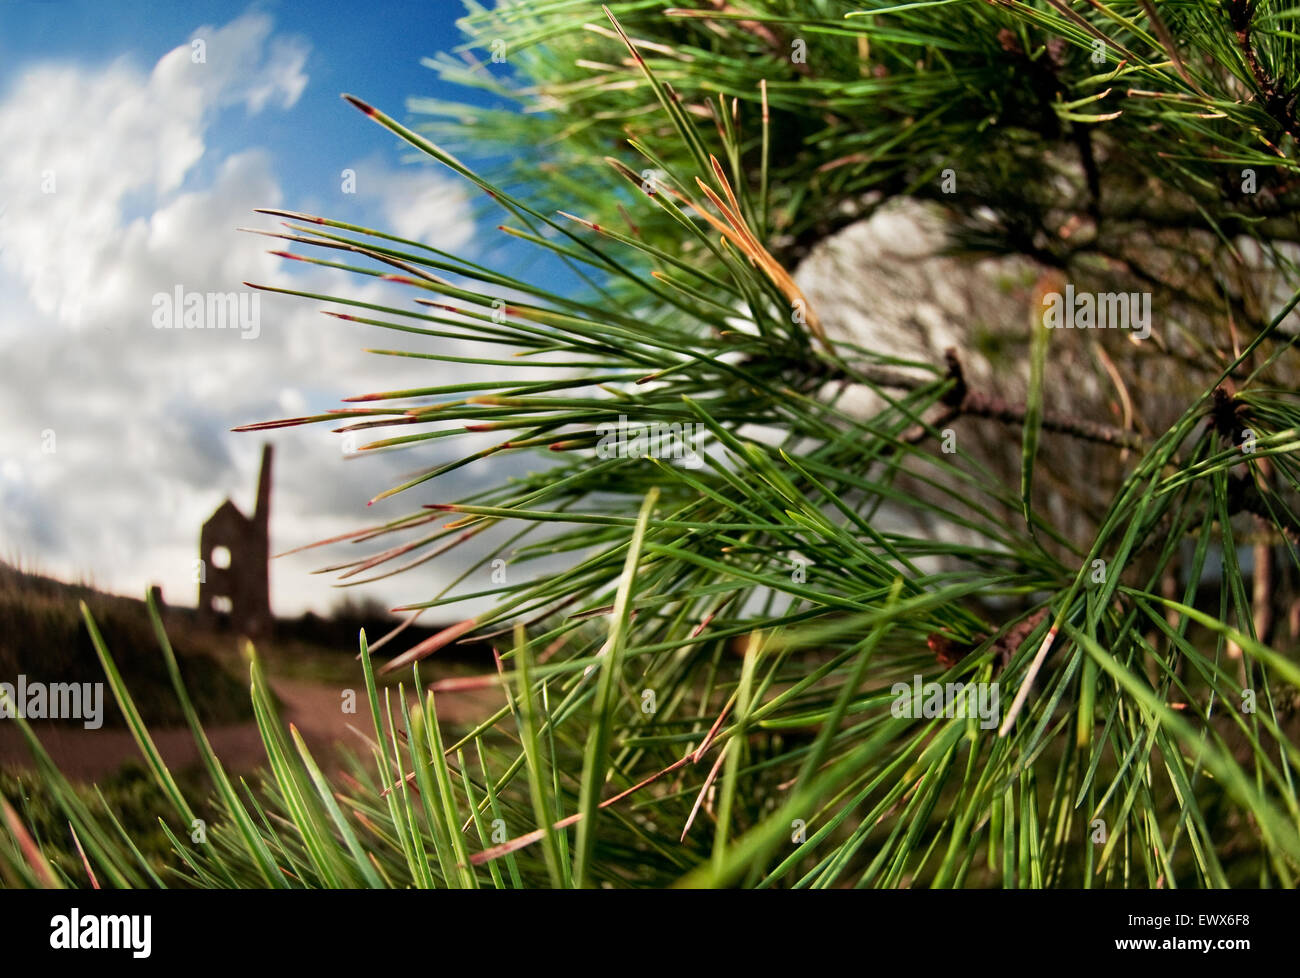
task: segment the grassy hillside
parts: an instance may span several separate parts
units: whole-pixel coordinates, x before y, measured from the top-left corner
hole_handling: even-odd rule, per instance
[[[101,682],[104,677],[78,606],[84,600],[112,648],[119,651],[119,666],[136,695],[146,721],[162,725],[183,723],[143,601],[105,594],[86,586],[68,584],[0,564],[0,681],[13,682],[19,674],[44,683]],[[206,722],[234,722],[252,719],[244,683],[212,654],[215,636],[180,627],[173,633],[173,643],[182,661],[198,711]],[[123,726],[122,716],[111,696],[105,696],[104,726]]]
[[[14,682],[19,674],[44,683],[99,682],[105,679],[78,606],[84,600],[98,624],[147,723],[158,728],[183,723],[143,600],[107,594],[87,585],[70,584],[0,563],[0,682]],[[357,635],[363,628],[374,641],[398,624],[380,604],[343,602],[328,619],[309,612],[297,618],[277,620],[273,637],[258,642],[258,648],[272,675],[328,684],[347,684],[360,678],[355,656]],[[233,723],[253,720],[247,689],[247,667],[240,657],[238,636],[230,629],[199,627],[193,608],[165,608],[164,620],[198,711],[204,723]],[[445,647],[438,658],[449,665],[491,667],[491,651],[485,642],[469,642]],[[438,632],[444,623],[409,626],[390,649],[395,654]],[[111,695],[106,695],[104,725],[121,728],[123,719]]]

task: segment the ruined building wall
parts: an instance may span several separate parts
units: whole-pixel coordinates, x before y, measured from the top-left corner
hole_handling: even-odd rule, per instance
[[[252,517],[246,516],[227,498],[203,525],[200,535],[200,575],[198,609],[200,623],[210,627],[219,623],[223,612],[228,613],[230,625],[240,633],[250,637],[264,636],[270,633],[274,620],[269,599],[269,517],[272,471],[272,448],[268,444],[263,450],[255,510]],[[218,566],[218,548],[225,548],[229,555],[228,566]]]

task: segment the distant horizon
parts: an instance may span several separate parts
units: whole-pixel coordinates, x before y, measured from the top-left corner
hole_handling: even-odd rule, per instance
[[[172,600],[162,585],[151,585],[138,594],[125,593],[107,588],[91,580],[79,579],[70,580],[35,568],[17,565],[7,557],[0,555],[0,572],[7,571],[29,578],[36,578],[63,587],[84,589],[108,598],[144,602],[152,587],[158,587],[164,609],[198,613],[198,604]],[[311,615],[325,622],[345,620],[347,612],[354,612],[360,617],[371,615],[382,615],[395,624],[405,621],[407,613],[397,612],[372,595],[355,596],[354,593],[342,592],[338,601],[323,612],[311,607],[287,614],[277,612],[272,603],[272,612],[276,622],[296,622]],[[406,630],[421,633],[437,631],[453,621],[454,613],[415,620]],[[193,595],[197,598],[197,584]]]

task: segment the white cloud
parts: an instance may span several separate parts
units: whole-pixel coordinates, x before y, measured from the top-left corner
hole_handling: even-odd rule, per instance
[[[474,230],[468,202],[458,185],[450,183],[439,174],[425,169],[408,169],[387,173],[380,167],[383,209],[387,222],[386,227],[399,236],[453,253],[467,244]]]
[[[302,71],[307,52],[301,45],[284,41],[268,44],[271,23],[264,15],[247,15],[221,28],[207,28],[195,33],[206,38],[205,63],[194,63],[188,43],[171,51],[147,74],[123,59],[97,71],[66,64],[41,64],[24,73],[0,110],[0,145],[7,147],[0,168],[0,199],[6,201],[4,265],[25,283],[38,309],[72,325],[87,313],[88,297],[125,284],[120,280],[122,235],[139,234],[139,228],[122,228],[128,206],[155,206],[177,190],[204,155],[206,133],[219,109],[240,105],[255,113],[271,102],[288,109],[299,99],[307,80]]]

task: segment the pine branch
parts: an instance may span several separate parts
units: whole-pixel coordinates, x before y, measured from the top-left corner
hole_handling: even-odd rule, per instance
[[[995,393],[969,389],[957,351],[950,349],[945,354],[948,370],[947,376],[955,385],[943,398],[944,408],[928,421],[920,433],[911,428],[901,440],[913,443],[923,439],[925,427],[932,429],[963,416],[977,417],[1015,426],[1023,426],[1028,408],[1022,403],[1012,403]],[[1082,440],[1124,449],[1141,450],[1145,444],[1137,434],[1109,425],[1066,414],[1045,412],[1042,421],[1043,429]],[[833,370],[831,375],[847,382],[908,391],[920,389],[933,381],[906,376],[894,371],[867,365],[853,368],[853,374]]]
[[[1296,139],[1300,139],[1300,120],[1296,112],[1296,95],[1287,91],[1277,79],[1273,77],[1261,63],[1254,45],[1252,35],[1253,20],[1258,0],[1228,0],[1226,5],[1230,22],[1236,36],[1244,60],[1263,99],[1263,106],[1279,127]]]

